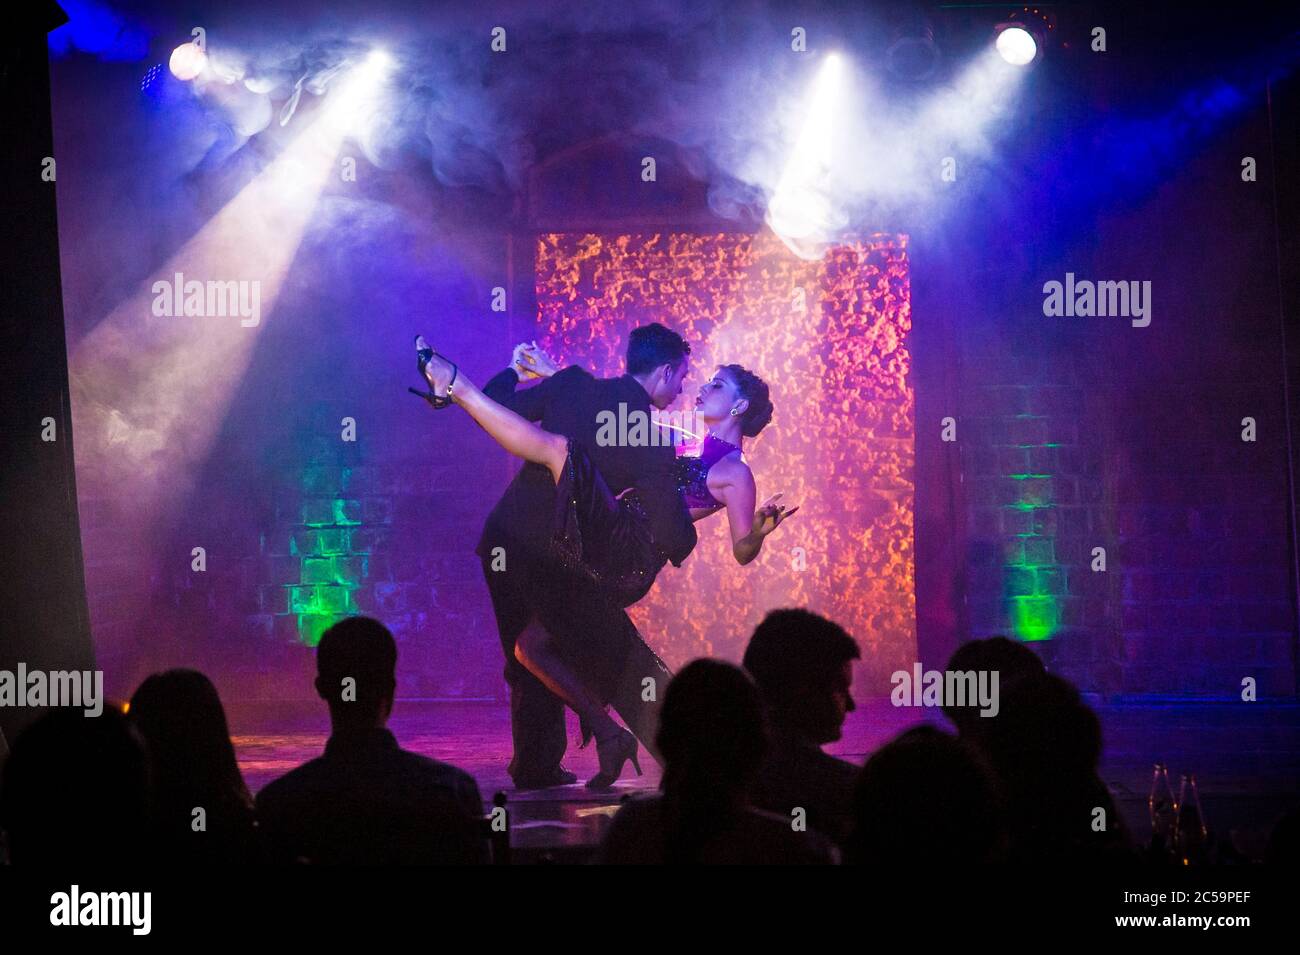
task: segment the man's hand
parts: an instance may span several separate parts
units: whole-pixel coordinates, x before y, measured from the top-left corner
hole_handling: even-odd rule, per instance
[[[560,369],[551,357],[534,342],[528,343],[521,343],[516,346],[512,355],[512,366],[521,380],[528,378],[550,377],[557,373]]]
[[[525,343],[519,343],[513,350],[510,366],[520,381],[542,377],[539,373],[533,370],[532,365],[527,361],[525,349],[529,346]]]

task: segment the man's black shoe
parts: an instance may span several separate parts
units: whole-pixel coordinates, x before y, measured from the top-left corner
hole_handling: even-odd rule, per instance
[[[560,767],[556,767],[552,772],[535,775],[524,775],[514,779],[515,788],[519,790],[544,789],[572,785],[577,782],[577,775]]]

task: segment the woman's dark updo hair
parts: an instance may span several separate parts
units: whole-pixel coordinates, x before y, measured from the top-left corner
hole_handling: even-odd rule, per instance
[[[747,399],[749,404],[745,412],[739,416],[743,435],[747,437],[754,437],[770,422],[773,412],[773,405],[769,397],[769,389],[765,382],[755,374],[738,364],[720,365],[720,370],[726,373],[736,387],[739,397]]]

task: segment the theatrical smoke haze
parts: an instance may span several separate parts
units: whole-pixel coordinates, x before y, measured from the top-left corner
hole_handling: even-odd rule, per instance
[[[947,277],[949,301],[992,279],[988,259],[965,274],[960,252],[995,234],[1003,264],[1029,287],[1095,240],[1069,223],[1152,202],[1171,167],[1239,117],[1279,59],[1222,62],[1107,113],[1057,82],[1049,61],[1037,74],[1002,62],[983,33],[953,31],[933,72],[913,78],[884,65],[898,22],[890,11],[789,9],[758,3],[391,5],[212,3],[182,17],[170,4],[67,4],[73,22],[51,36],[60,238],[86,578],[96,651],[112,692],[124,697],[146,673],[182,663],[209,671],[230,703],[310,695],[311,645],[341,615],[379,616],[398,637],[402,662],[399,696],[504,700],[500,649],[474,548],[484,518],[517,466],[462,414],[433,415],[405,391],[417,381],[410,341],[421,332],[481,383],[506,365],[515,343],[536,339],[562,360],[617,375],[628,330],[645,321],[663,321],[697,343],[688,397],[719,363],[742,363],[771,385],[774,421],[748,450],[761,498],[778,491],[802,508],[751,568],[737,569],[717,520],[682,570],[669,569],[634,615],[647,640],[674,668],[701,654],[739,660],[747,633],[769,608],[803,604],[845,621],[862,648],[861,691],[886,693],[889,674],[917,659],[916,441],[940,434],[942,400],[918,412],[914,334],[931,336],[930,364],[943,360],[945,326],[913,327],[918,242]],[[1093,594],[1055,585],[1087,560],[1053,538],[1093,502],[1053,474],[1065,453],[1096,453],[1022,423],[991,452],[1007,493],[989,500],[995,516],[951,562],[993,555],[969,602],[982,630],[1048,642],[1079,626]],[[967,614],[964,596],[949,594],[935,604],[945,626]],[[201,28],[205,57],[172,55]],[[1009,413],[1024,420],[1052,413],[1026,406]],[[970,337],[993,342],[993,323]]]

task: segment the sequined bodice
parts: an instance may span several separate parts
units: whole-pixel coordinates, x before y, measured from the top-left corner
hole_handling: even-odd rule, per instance
[[[676,470],[677,486],[683,495],[687,508],[712,508],[722,506],[722,502],[718,501],[708,489],[707,480],[708,473],[717,461],[734,451],[738,450],[737,446],[709,435],[705,438],[698,456],[681,456],[676,459]]]

